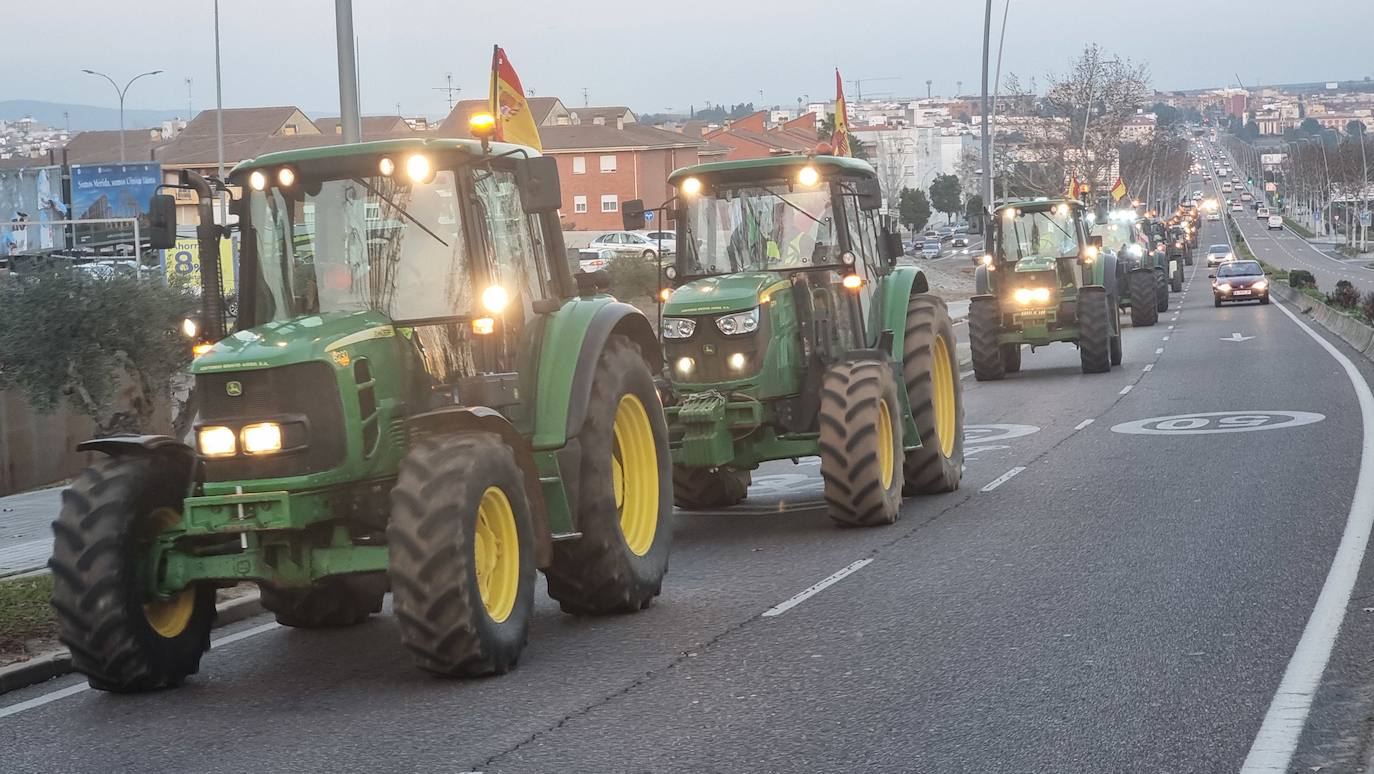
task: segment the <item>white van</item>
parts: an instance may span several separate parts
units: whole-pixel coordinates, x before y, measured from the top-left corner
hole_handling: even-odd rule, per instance
[[[1222,193],[1233,193],[1233,187],[1230,182],[1226,182],[1222,184]]]
[[[1281,215],[1274,214],[1269,216],[1267,222],[1267,230],[1272,230],[1276,229],[1281,230],[1283,229],[1283,219]]]

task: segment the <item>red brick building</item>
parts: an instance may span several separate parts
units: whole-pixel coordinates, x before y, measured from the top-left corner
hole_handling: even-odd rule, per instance
[[[745,160],[780,155],[803,154],[814,150],[819,141],[816,136],[816,115],[809,113],[785,123],[771,130],[767,128],[767,111],[759,111],[732,122],[727,126],[707,133],[705,137],[710,143],[727,148],[725,158],[729,160]]]

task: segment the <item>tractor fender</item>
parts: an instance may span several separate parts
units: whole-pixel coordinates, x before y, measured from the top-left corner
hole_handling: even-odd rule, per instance
[[[987,266],[981,264],[975,268],[975,293],[979,295],[988,295],[992,293],[990,272]]]
[[[144,457],[154,459],[173,468],[179,476],[186,478],[189,488],[194,470],[196,481],[203,480],[203,463],[196,451],[189,445],[170,436],[162,435],[121,435],[91,439],[78,443],[75,449],[80,452],[99,452],[115,458],[128,457]]]
[[[911,266],[899,266],[883,278],[879,297],[881,303],[872,305],[868,335],[869,343],[878,347],[885,332],[890,330],[892,339],[889,355],[901,360],[909,299],[915,295],[929,292],[929,282],[923,271]]]
[[[603,296],[589,299],[577,299],[567,303],[547,321],[541,341],[536,386],[532,448],[539,450],[559,449],[580,433],[584,425],[598,359],[611,334],[624,335],[638,345],[651,373],[657,376],[663,369],[662,351],[653,329],[646,316],[633,306]]]
[[[536,566],[545,568],[551,560],[552,543],[546,507],[540,483],[540,475],[529,442],[508,419],[495,409],[483,406],[446,406],[441,408],[412,416],[408,421],[408,430],[412,438],[425,435],[444,435],[465,432],[481,432],[497,435],[512,451],[523,475],[524,486],[533,521]]]

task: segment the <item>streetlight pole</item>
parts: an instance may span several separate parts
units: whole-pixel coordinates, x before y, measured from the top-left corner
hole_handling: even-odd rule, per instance
[[[217,174],[219,179],[222,183],[225,177],[225,168],[223,126],[222,83],[221,70],[219,22],[219,0],[214,1],[214,27],[216,98],[216,131],[217,153]],[[228,226],[228,193],[216,192],[216,196],[220,199],[221,220],[223,225]]]
[[[119,133],[120,161],[121,165],[126,161],[124,129],[124,108],[125,96],[129,88],[134,82],[143,77],[163,73],[160,69],[139,74],[130,79],[121,90],[118,85],[110,76],[104,73],[83,68],[83,73],[99,76],[105,78],[115,90],[118,98],[119,106]]]
[[[355,44],[353,28],[352,0],[335,0],[337,64],[340,99],[340,124],[343,143],[356,143],[361,141],[361,126],[358,97]]]
[[[981,80],[982,90],[982,122],[981,145],[983,174],[982,185],[984,213],[985,240],[988,235],[988,226],[986,214],[991,211],[993,198],[992,179],[991,138],[989,94],[990,32],[992,9],[992,0],[986,0],[985,23],[983,41],[982,76]]]

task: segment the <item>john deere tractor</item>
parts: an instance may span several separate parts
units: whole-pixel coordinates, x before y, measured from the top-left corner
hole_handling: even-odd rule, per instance
[[[663,359],[647,317],[605,294],[593,279],[576,284],[567,267],[558,220],[559,186],[554,160],[525,147],[485,141],[402,139],[274,153],[237,165],[230,177],[242,246],[238,327],[191,364],[199,406],[192,444],[164,436],[102,438],[80,446],[107,455],[66,490],[55,530],[53,602],[75,666],[100,690],[138,691],[176,685],[195,671],[208,644],[217,588],[246,581],[260,585],[262,602],[284,626],[308,628],[351,626],[378,612],[389,587],[402,641],[419,667],[446,675],[486,675],[514,668],[526,642],[539,568],[564,611],[578,615],[639,611],[659,593],[668,562],[672,489],[668,432],[653,376]],[[175,206],[170,196],[154,198],[155,242],[166,244]],[[199,231],[215,240],[219,229],[204,211]],[[201,321],[213,331],[223,319]]]
[[[1115,257],[1119,292],[1117,301],[1120,308],[1129,312],[1133,327],[1154,326],[1158,319],[1157,302],[1157,273],[1143,262],[1145,237],[1134,212],[1128,209],[1107,212],[1095,219],[1090,230],[1091,238],[1100,241],[1102,255]]]
[[[975,378],[981,381],[1001,380],[1006,373],[1020,371],[1022,345],[1043,346],[1055,342],[1073,342],[1078,346],[1083,373],[1106,372],[1122,361],[1118,295],[1124,276],[1115,254],[1102,251],[1102,237],[1088,237],[1083,205],[1072,199],[1040,199],[1003,204],[994,211],[990,250],[975,275],[977,293],[971,301],[968,325]]]
[[[677,193],[669,207],[676,219],[678,256],[666,273],[673,288],[662,309],[675,501],[683,509],[730,507],[746,496],[751,471],[764,461],[819,456],[829,514],[838,524],[852,526],[888,525],[898,518],[902,495],[956,490],[962,475],[963,411],[954,333],[945,303],[930,291],[924,274],[913,267],[896,265],[903,248],[899,236],[880,222],[881,194],[874,169],[862,160],[818,154],[705,164],[677,170],[669,178]]]

